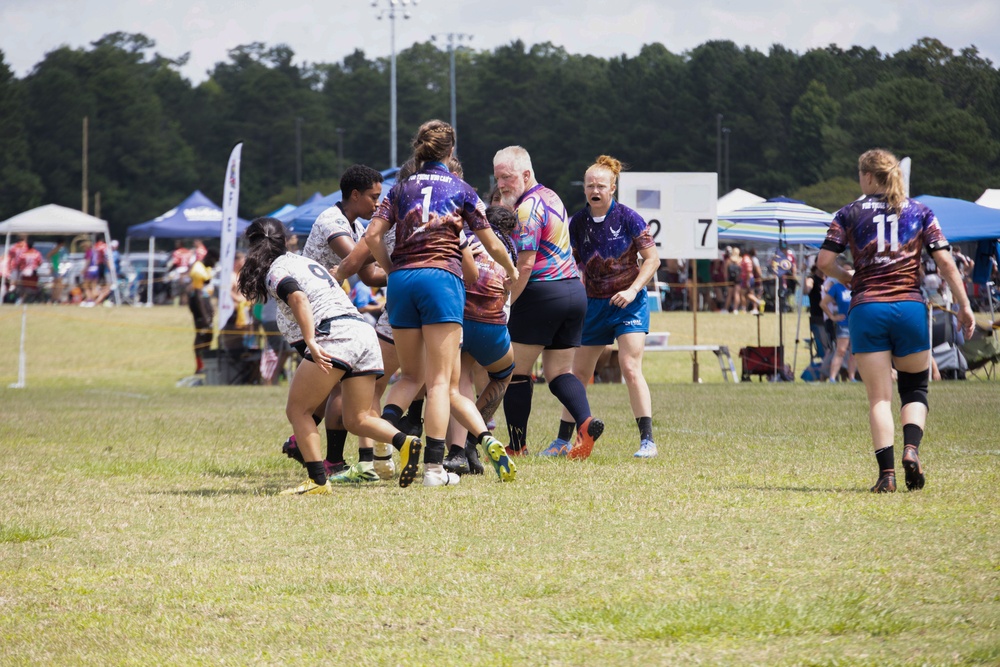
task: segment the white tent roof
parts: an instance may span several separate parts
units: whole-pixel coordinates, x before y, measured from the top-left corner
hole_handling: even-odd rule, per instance
[[[53,204],[49,204],[24,212],[12,217],[0,224],[0,234],[59,235],[74,235],[84,233],[95,233],[108,234],[108,226],[106,221],[100,219],[77,210]]]
[[[977,204],[991,208],[1000,209],[1000,189],[987,189],[983,194],[976,202]]]
[[[737,188],[719,198],[717,202],[717,214],[728,213],[747,206],[765,201],[764,198],[744,190]]]

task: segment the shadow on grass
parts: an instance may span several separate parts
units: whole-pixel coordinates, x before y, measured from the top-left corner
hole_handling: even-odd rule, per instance
[[[787,491],[805,493],[822,493],[851,494],[870,493],[868,489],[862,488],[845,488],[790,486],[762,486],[740,485],[731,487],[736,489],[760,491],[770,492],[771,491]]]

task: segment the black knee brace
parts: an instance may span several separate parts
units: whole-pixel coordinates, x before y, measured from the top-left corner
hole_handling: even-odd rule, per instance
[[[897,384],[902,406],[912,403],[921,403],[928,407],[928,372],[912,373],[897,371]]]
[[[515,367],[512,362],[508,367],[499,371],[495,372],[488,372],[488,377],[492,380],[502,380],[506,378],[512,374]],[[527,376],[529,383],[530,381],[530,376]]]

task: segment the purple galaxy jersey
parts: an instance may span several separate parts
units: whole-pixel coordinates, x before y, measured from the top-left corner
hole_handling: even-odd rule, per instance
[[[869,302],[924,301],[920,289],[920,257],[923,245],[930,250],[949,247],[934,212],[923,204],[910,198],[906,200],[899,215],[890,211],[881,195],[869,195],[840,209],[835,215],[822,248],[839,253],[850,247],[854,262],[855,274],[852,283],[852,307]]]
[[[588,298],[610,299],[618,292],[628,289],[639,274],[637,255],[640,251],[654,245],[647,223],[637,212],[613,200],[612,205],[602,222],[595,221],[591,214],[589,205],[573,216],[569,226],[572,249],[583,274]]]
[[[506,271],[492,259],[481,244],[470,239],[470,243],[479,273],[477,282],[473,286],[466,285],[466,302],[463,316],[467,319],[492,324],[507,324],[507,316],[505,309],[508,293],[504,285]]]
[[[396,243],[390,255],[395,269],[440,268],[461,277],[461,253],[459,240],[464,222],[472,230],[489,228],[484,205],[473,189],[462,180],[452,175],[443,164],[436,162],[426,163],[421,170],[394,186],[380,204],[374,216],[387,220],[395,229]]]
[[[566,209],[556,193],[541,185],[536,185],[522,195],[516,206],[518,225],[511,237],[518,252],[537,252],[530,277],[530,281],[551,281],[580,277],[570,249]]]

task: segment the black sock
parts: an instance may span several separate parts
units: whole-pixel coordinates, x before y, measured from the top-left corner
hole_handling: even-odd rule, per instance
[[[319,486],[326,484],[327,479],[324,465],[322,461],[315,461],[313,462],[306,462],[305,464],[308,476]]]
[[[592,416],[584,385],[572,373],[565,373],[549,381],[549,388],[552,393],[570,413],[578,429],[586,419]]]
[[[398,451],[401,450],[406,441],[407,435],[401,432],[397,432],[393,437],[391,445]]]
[[[359,462],[374,462],[374,452],[373,448],[359,448]]]
[[[407,419],[412,423],[420,423],[422,416],[422,414],[424,399],[418,399],[411,402],[407,410]]]
[[[487,430],[481,433],[480,433],[476,439],[477,444],[478,443],[483,443],[485,438],[490,437],[492,435],[489,430]]]
[[[424,464],[442,464],[444,459],[445,443],[443,439],[432,438],[427,437],[424,452]]]
[[[460,455],[464,455],[465,451],[464,447],[456,444],[449,445],[448,454],[448,458],[453,458]]]
[[[894,450],[893,445],[891,445],[876,451],[875,454],[881,474],[888,472],[894,472]]]
[[[558,438],[563,441],[568,442],[572,442],[575,438],[575,423],[571,421],[560,420],[560,423],[558,433]]]
[[[477,445],[479,441],[469,432],[466,439],[466,449],[473,447]]]
[[[653,441],[652,430],[652,421],[651,417],[638,417],[636,420],[640,435],[640,440],[646,440]]]
[[[503,398],[504,411],[508,429],[509,443],[513,450],[522,450],[526,444],[526,432],[531,410],[533,387],[530,375],[514,375]]]
[[[323,420],[323,416],[318,416],[314,414],[312,417],[314,421],[314,423],[318,426]]]
[[[327,439],[327,449],[326,460],[335,463],[344,462],[344,450],[348,432],[341,429],[326,429]]]
[[[402,408],[397,405],[391,404],[386,404],[383,410],[381,418],[387,421],[395,427],[398,427],[399,422],[403,414]]]
[[[904,445],[913,445],[919,450],[923,434],[924,433],[922,428],[914,424],[903,424],[903,433]]]

